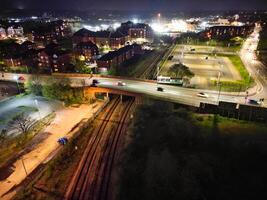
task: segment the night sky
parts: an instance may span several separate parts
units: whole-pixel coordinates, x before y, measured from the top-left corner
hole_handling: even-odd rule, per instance
[[[186,10],[242,10],[267,9],[267,5],[266,0],[202,0],[0,0],[0,7],[5,8],[32,9],[38,8],[51,9],[81,9],[83,10],[88,9],[123,10]]]

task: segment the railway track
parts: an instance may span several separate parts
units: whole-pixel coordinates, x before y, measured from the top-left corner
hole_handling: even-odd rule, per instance
[[[158,64],[161,60],[166,60],[170,54],[173,50],[175,46],[170,46],[162,52],[161,51],[151,64],[140,73],[136,75],[136,78],[148,79],[152,79],[156,78],[157,74],[157,70]]]
[[[115,159],[119,142],[123,133],[125,129],[125,123],[130,110],[134,103],[134,100],[124,103],[126,105],[122,105],[122,111],[117,121],[112,119],[115,115],[120,103],[120,99],[115,99],[112,103],[107,112],[96,131],[92,135],[85,150],[76,172],[73,177],[67,189],[64,199],[70,199],[74,200],[83,199],[108,199],[110,190],[109,191],[109,186],[111,178],[112,167]],[[110,128],[110,124],[112,127]]]
[[[154,60],[142,73],[137,76],[137,78],[147,79],[151,79],[152,78],[153,80],[154,76],[153,78],[154,74],[155,70],[156,70],[157,64],[160,60],[162,56],[161,52]]]

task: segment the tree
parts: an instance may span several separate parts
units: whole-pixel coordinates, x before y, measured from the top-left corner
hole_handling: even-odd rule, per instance
[[[40,78],[38,75],[33,75],[29,80],[28,82],[27,80],[25,87],[26,87],[26,91],[27,93],[31,93],[35,95],[40,96],[42,95],[42,86]]]
[[[186,78],[191,78],[195,75],[194,74],[192,71],[191,72],[189,68],[181,63],[177,64],[175,64],[171,66],[169,71],[174,78],[183,78],[188,77]]]
[[[85,61],[84,59],[77,59],[77,58],[73,60],[72,63],[75,67],[75,71],[81,73],[85,73],[89,74],[93,71],[88,67],[90,66],[86,66]]]
[[[7,137],[7,130],[6,129],[2,129],[0,133],[0,143],[4,141]]]
[[[34,122],[32,119],[23,112],[24,113],[21,113],[17,115],[10,121],[8,125],[11,129],[15,129],[24,134],[28,132],[31,129]]]

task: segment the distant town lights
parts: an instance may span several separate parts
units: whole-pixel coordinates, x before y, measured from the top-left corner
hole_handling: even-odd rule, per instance
[[[120,27],[120,23],[117,23],[117,22],[113,24],[113,29],[116,29]]]
[[[167,31],[162,24],[158,23],[153,23],[151,26],[154,31],[160,33],[167,32]]]
[[[187,23],[183,20],[172,20],[171,27],[171,28],[173,31],[186,32],[188,30],[187,25]]]
[[[135,18],[131,20],[133,21],[132,22],[135,24],[136,24],[140,21],[136,18]]]

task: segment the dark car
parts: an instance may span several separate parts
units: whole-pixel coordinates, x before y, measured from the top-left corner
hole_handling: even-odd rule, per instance
[[[100,83],[99,82],[97,79],[93,79],[92,82],[92,86],[97,86],[95,85]]]
[[[249,99],[248,102],[249,104],[254,105],[260,105],[260,102],[256,101],[258,100]]]
[[[168,60],[172,60],[174,56],[172,55],[168,57]]]
[[[196,50],[197,49],[191,48],[190,51],[192,51],[192,52]]]
[[[161,87],[157,87],[157,91],[163,92],[165,90]]]
[[[59,138],[57,141],[59,144],[64,145],[68,143],[68,139],[65,137],[61,137],[63,138]]]
[[[25,81],[25,78],[23,76],[19,76],[18,79],[18,81]]]

